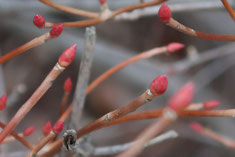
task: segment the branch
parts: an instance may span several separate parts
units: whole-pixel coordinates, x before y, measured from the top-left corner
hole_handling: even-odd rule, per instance
[[[129,147],[135,143],[133,142],[129,142],[131,143],[127,143],[119,145],[110,146],[102,147],[98,147],[94,149],[93,155],[98,156],[109,155],[113,155],[121,152],[125,150]],[[146,143],[144,147],[146,148],[151,146],[162,142],[166,140],[178,137],[178,133],[172,130],[171,131],[167,131],[167,132],[160,135],[154,138],[148,142]]]

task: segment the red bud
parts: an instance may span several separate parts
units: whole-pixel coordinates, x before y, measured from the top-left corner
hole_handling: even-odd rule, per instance
[[[48,121],[43,127],[42,131],[44,135],[48,135],[52,129],[52,124]]]
[[[56,134],[60,133],[63,129],[64,125],[64,122],[63,121],[59,121],[54,125],[53,130],[53,132]]]
[[[46,22],[43,16],[42,16],[38,14],[36,16],[35,14],[33,21],[34,25],[38,27],[39,28],[43,28],[45,26],[45,22]]]
[[[62,33],[63,29],[63,24],[58,24],[53,27],[52,28],[50,32],[50,37],[52,38],[56,38],[57,37]]]
[[[106,0],[99,0],[100,4],[102,4],[106,3]]]
[[[71,78],[67,78],[64,84],[64,90],[67,92],[71,92],[72,88],[72,83]]]
[[[185,47],[184,46],[184,45],[180,43],[170,43],[169,45],[168,43],[167,50],[170,54],[171,53],[179,50]]]
[[[69,47],[65,50],[64,51],[59,58],[58,63],[61,65],[59,66],[66,67],[73,61],[73,60],[75,56],[76,48],[76,44],[73,45]]]
[[[198,133],[200,133],[203,129],[203,128],[200,124],[196,122],[192,122],[190,125],[193,130]]]
[[[185,109],[192,101],[194,94],[194,84],[191,82],[190,82],[186,84],[182,87],[172,96],[168,102],[169,107],[177,112],[178,111]]]
[[[159,76],[153,80],[150,86],[150,90],[152,94],[156,95],[160,95],[164,94],[167,88],[168,84],[168,80],[166,75],[161,75]]]
[[[163,4],[160,8],[158,12],[158,15],[161,21],[166,22],[168,22],[170,20],[171,16],[171,11],[169,7],[167,6],[169,5]]]
[[[28,136],[32,134],[34,130],[34,127],[32,126],[27,128],[23,131],[23,136]]]
[[[212,109],[219,106],[221,103],[221,102],[215,100],[211,100],[209,101],[205,101],[203,104],[204,108],[208,110]]]
[[[0,110],[4,110],[6,108],[7,98],[7,94],[3,94],[1,98],[0,99]]]

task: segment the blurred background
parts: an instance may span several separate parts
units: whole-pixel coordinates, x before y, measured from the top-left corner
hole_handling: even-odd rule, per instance
[[[131,101],[145,91],[153,79],[160,74],[167,74],[169,78],[169,85],[166,94],[140,108],[136,112],[144,111],[164,107],[172,94],[187,81],[192,80],[196,85],[196,91],[194,102],[202,102],[208,100],[215,99],[222,102],[220,109],[234,108],[235,78],[235,43],[228,42],[209,41],[188,36],[181,33],[165,25],[158,19],[157,14],[159,6],[138,10],[143,12],[142,17],[124,20],[115,19],[96,25],[97,38],[94,53],[94,58],[91,73],[90,82],[107,70],[117,64],[141,52],[173,42],[179,42],[184,43],[186,47],[178,53],[167,55],[165,54],[135,63],[123,69],[101,84],[92,93],[87,96],[81,123],[81,127],[109,112]],[[54,83],[52,87],[43,97],[15,130],[19,132],[30,125],[34,125],[36,129],[34,134],[26,139],[35,144],[42,135],[41,128],[48,121],[55,122],[58,118],[60,104],[63,93],[63,84],[66,78],[71,77],[75,87],[78,74],[81,56],[84,49],[84,36],[85,28],[65,28],[61,36],[42,45],[32,49],[0,66],[0,96],[5,92],[9,95],[7,107],[1,114],[1,121],[7,123],[23,103],[27,100],[40,84],[56,62],[58,57],[63,50],[74,43],[78,45],[76,59]],[[225,147],[213,140],[197,134],[189,128],[189,123],[195,120],[221,134],[235,139],[235,124],[233,118],[182,118],[169,127],[179,132],[179,137],[147,148],[140,156],[154,157],[158,156],[165,157],[177,156],[182,157],[206,157],[210,156],[217,157],[230,157],[234,156],[235,151]],[[42,14],[48,22],[56,22],[82,20],[83,18],[59,11],[35,0],[0,0],[0,53],[3,55],[36,37],[50,30],[48,29],[39,29],[34,26],[32,21],[35,14]],[[218,34],[231,34],[235,31],[234,22],[224,8],[220,0],[172,0],[168,3],[172,10],[174,18],[184,24],[202,32]],[[122,124],[99,130],[89,134],[93,146],[103,146],[119,144],[131,141],[146,127],[155,120],[142,120]],[[97,0],[54,0],[54,2],[80,9],[99,12],[100,6]],[[17,141],[3,146],[1,156],[22,156],[19,152],[29,151]],[[139,0],[107,0],[109,5],[112,10],[139,3]],[[230,5],[235,6],[235,1],[229,0]],[[74,97],[72,93],[70,100]]]

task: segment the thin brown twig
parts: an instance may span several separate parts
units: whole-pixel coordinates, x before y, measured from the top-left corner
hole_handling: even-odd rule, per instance
[[[65,6],[52,2],[49,0],[38,0],[41,2],[49,6],[64,12],[70,13],[76,15],[87,17],[91,18],[95,18],[99,17],[99,14],[98,13],[86,11],[73,8]]]
[[[61,102],[61,106],[59,114],[59,117],[61,117],[65,111],[66,105],[68,103],[69,95],[70,97],[70,92],[65,91]]]
[[[28,50],[37,46],[41,45],[51,38],[49,34],[50,33],[46,33],[36,38],[34,38],[34,39],[19,47],[15,49],[0,57],[0,64],[2,64],[7,61],[24,52]]]
[[[235,41],[235,35],[226,35],[210,34],[202,32],[197,31],[193,29],[182,24],[174,19],[171,15],[171,11],[169,7],[165,4],[163,4],[160,8],[158,13],[160,20],[164,22],[167,25],[185,34],[196,37],[209,40],[227,41]]]
[[[33,149],[34,147],[35,146],[31,144],[27,141],[21,136],[17,133],[15,131],[11,131],[11,133],[10,134],[16,139],[20,142],[25,146],[30,149]],[[1,128],[5,128],[7,126],[1,122],[0,121],[0,126]]]
[[[229,4],[227,0],[221,0],[224,6],[229,14],[232,18],[234,21],[235,19],[235,13],[233,9],[230,4]]]
[[[59,58],[58,62],[56,64],[44,80],[41,84],[28,100],[24,103],[13,117],[4,129],[1,131],[0,136],[0,142],[2,142],[5,138],[21,121],[26,115],[35,105],[40,99],[47,91],[52,85],[55,80],[65,69],[72,61],[75,55],[76,45],[74,45],[65,50]]]
[[[63,24],[64,27],[84,27],[94,25],[100,23],[116,16],[122,13],[131,11],[137,9],[148,7],[152,6],[157,5],[167,0],[153,0],[155,1],[144,3],[138,4],[127,7],[126,8],[122,8],[112,12],[112,13],[109,17],[104,19],[99,17],[87,20],[71,22],[61,22],[60,24]],[[58,24],[60,23],[56,23],[46,22],[45,26],[46,28],[51,27],[52,27],[57,24]]]

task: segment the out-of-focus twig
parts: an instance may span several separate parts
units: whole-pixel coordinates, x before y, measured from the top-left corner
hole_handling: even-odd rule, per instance
[[[97,156],[102,155],[111,155],[119,153],[125,150],[135,142],[129,142],[131,143],[127,143],[119,145],[110,146],[102,147],[98,147],[94,149],[93,155]],[[172,130],[171,131],[167,131],[167,132],[160,135],[154,138],[150,141],[147,143],[146,143],[144,147],[146,148],[153,145],[164,141],[169,139],[176,138],[178,136],[177,132],[176,132]]]
[[[82,59],[80,67],[78,79],[75,92],[75,96],[72,103],[73,104],[73,109],[71,115],[71,120],[69,123],[69,127],[78,128],[79,121],[82,115],[83,107],[84,107],[85,95],[89,79],[91,66],[92,64],[94,48],[96,40],[96,34],[95,27],[88,27],[87,29],[86,27],[85,40],[85,48]]]

